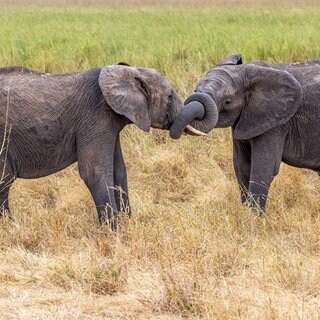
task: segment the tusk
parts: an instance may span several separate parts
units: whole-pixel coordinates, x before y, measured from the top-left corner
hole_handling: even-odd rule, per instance
[[[188,124],[184,131],[186,133],[190,135],[203,136],[207,136],[207,134],[200,131],[196,129],[189,125]]]

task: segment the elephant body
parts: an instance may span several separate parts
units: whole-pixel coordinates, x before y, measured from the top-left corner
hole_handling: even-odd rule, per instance
[[[0,138],[8,136],[8,153],[4,152],[0,155],[7,158],[6,171],[17,178],[36,178],[48,175],[64,168],[73,163],[77,160],[77,145],[81,144],[80,132],[82,127],[88,134],[90,129],[96,127],[99,118],[112,118],[112,110],[103,105],[103,98],[97,82],[100,70],[96,69],[84,73],[57,75],[50,75],[38,73],[27,69],[17,68],[3,75],[0,68],[0,111],[1,127]],[[7,123],[6,122],[6,112],[8,112]],[[5,127],[8,132],[5,136]]]
[[[219,114],[215,128],[231,127],[233,140],[233,159],[235,172],[241,191],[242,202],[248,202],[252,206],[264,211],[270,185],[273,179],[278,173],[281,161],[292,166],[320,171],[320,70],[320,60],[310,61],[288,64],[268,64],[260,61],[243,64],[241,55],[235,55],[225,59],[214,68],[198,83],[195,91],[199,94],[208,95],[214,102]],[[176,120],[181,122],[184,117],[185,110],[183,110]],[[175,123],[171,128],[176,130]],[[178,129],[179,133],[185,124]],[[192,105],[189,109],[189,114],[191,113]],[[203,131],[209,132],[211,128]]]
[[[299,83],[302,89],[302,99],[296,113],[290,118],[288,122],[282,125],[285,137],[283,150],[282,161],[292,166],[311,169],[316,171],[320,171],[320,143],[319,139],[320,133],[320,128],[319,124],[320,120],[320,64],[315,65],[304,63],[306,64],[279,65],[275,65],[275,68],[280,68],[289,72]]]
[[[153,69],[141,68],[134,68],[124,65],[112,65],[82,72],[59,74],[47,74],[20,67],[0,68],[0,137],[2,146],[0,155],[1,161],[0,172],[2,177],[0,195],[1,209],[9,211],[8,193],[13,181],[17,178],[38,178],[58,171],[77,161],[81,178],[85,181],[93,197],[101,224],[111,219],[111,228],[117,229],[117,212],[122,209],[120,203],[129,208],[126,168],[121,150],[119,133],[128,123],[134,123],[146,132],[152,127],[168,130],[183,105],[169,82]]]

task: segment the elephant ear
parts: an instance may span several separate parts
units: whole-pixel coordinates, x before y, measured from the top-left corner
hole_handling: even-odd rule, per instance
[[[151,120],[149,115],[148,96],[146,85],[141,78],[140,78],[136,68],[123,65],[113,65],[102,68],[99,78],[99,84],[104,97],[108,105],[117,113],[124,116],[144,131],[149,132],[151,125]]]
[[[275,127],[285,123],[295,114],[301,102],[303,93],[300,84],[291,74],[286,71],[255,65],[247,65],[245,70],[248,81],[248,85],[249,91],[248,100],[241,113],[240,118],[234,130],[234,138],[239,140],[244,139],[250,139],[259,135]]]
[[[242,56],[240,54],[236,54],[228,57],[221,61],[217,66],[232,65],[241,65],[242,63]]]

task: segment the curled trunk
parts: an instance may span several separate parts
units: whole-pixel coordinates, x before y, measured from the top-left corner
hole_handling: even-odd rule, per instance
[[[204,93],[195,93],[189,96],[185,102],[185,106],[177,117],[170,130],[170,136],[174,139],[178,139],[184,131],[190,135],[188,129],[185,131],[186,127],[189,125],[199,131],[206,133],[210,132],[216,125],[218,118],[218,109],[214,101],[208,94]]]

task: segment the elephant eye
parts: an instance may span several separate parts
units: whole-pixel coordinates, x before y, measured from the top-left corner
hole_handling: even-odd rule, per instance
[[[171,104],[173,97],[171,94],[168,96],[168,103]]]
[[[232,102],[231,99],[227,99],[225,102],[226,105],[227,103],[227,105],[231,103]]]

